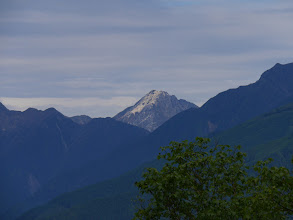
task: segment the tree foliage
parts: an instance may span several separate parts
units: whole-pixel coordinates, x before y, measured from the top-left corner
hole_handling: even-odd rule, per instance
[[[240,151],[240,146],[232,147],[228,145],[218,145],[210,146],[210,140],[203,138],[196,138],[195,142],[184,141],[180,143],[176,142],[171,142],[169,146],[162,148],[162,153],[158,154],[158,159],[164,159],[166,162],[162,169],[148,168],[143,175],[143,180],[135,183],[140,192],[139,200],[141,205],[135,215],[135,219],[186,219],[190,220],[195,219],[284,219],[293,214],[293,180],[292,173],[287,168],[281,167],[269,167],[270,160],[263,162],[259,162],[251,168],[245,165],[245,160],[246,154]]]

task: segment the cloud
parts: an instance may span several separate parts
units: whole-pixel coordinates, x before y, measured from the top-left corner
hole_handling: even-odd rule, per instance
[[[292,62],[293,38],[292,20],[293,15],[289,9],[293,8],[293,1],[277,1],[203,0],[137,1],[132,0],[68,1],[41,1],[29,0],[24,3],[18,0],[12,0],[4,5],[5,11],[0,17],[0,96],[10,98],[18,97],[23,100],[33,98],[42,99],[41,104],[51,99],[72,99],[74,103],[94,96],[97,104],[95,108],[86,103],[83,107],[64,102],[71,106],[67,108],[63,105],[64,114],[85,114],[91,112],[95,117],[110,114],[123,109],[104,105],[108,101],[120,96],[137,99],[153,89],[163,90],[197,104],[201,104],[223,90],[254,82],[259,78],[261,73],[275,64]],[[126,105],[131,102],[121,99]],[[21,106],[14,101],[14,107]]]

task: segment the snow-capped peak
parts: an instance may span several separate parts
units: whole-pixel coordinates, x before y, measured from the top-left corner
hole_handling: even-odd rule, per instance
[[[175,95],[170,95],[164,91],[160,91],[152,90],[142,98],[133,106],[127,108],[121,112],[114,116],[115,119],[121,121],[144,128],[150,131],[152,131],[158,127],[170,118],[180,112],[185,110],[189,108],[196,108],[197,106],[182,99],[178,100]]]
[[[133,114],[141,112],[146,106],[152,105],[156,103],[160,97],[169,96],[169,94],[168,93],[164,91],[160,91],[152,90],[142,98],[134,105],[132,110],[130,112]]]

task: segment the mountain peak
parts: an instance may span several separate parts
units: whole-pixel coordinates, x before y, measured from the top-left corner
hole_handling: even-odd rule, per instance
[[[47,116],[53,116],[62,115],[63,117],[63,114],[56,109],[52,107],[49,108],[43,111]]]
[[[128,108],[114,116],[115,119],[121,121],[152,131],[154,130],[170,118],[182,111],[186,110],[190,108],[197,108],[197,106],[191,103],[184,100],[178,100],[175,95],[170,95],[164,91],[152,90],[139,100],[135,105]]]
[[[168,93],[164,91],[152,90],[146,95],[151,95],[164,94],[168,94]]]
[[[166,92],[165,91],[151,90],[150,92],[146,94],[143,98],[146,97],[150,97],[150,96],[154,98],[159,98],[157,97],[162,95],[164,96],[168,96],[170,95]]]
[[[159,100],[164,98],[165,97],[169,96],[169,94],[167,92],[163,91],[152,90],[142,98],[135,104],[133,110],[132,108],[131,113],[135,114],[141,112],[144,108],[149,107],[156,104]]]
[[[276,63],[272,68],[266,71],[262,74],[261,79],[266,79],[281,78],[279,77],[284,78],[291,77],[293,74],[292,75],[293,69],[293,63],[285,64]]]
[[[88,123],[92,120],[92,118],[86,115],[80,115],[76,116],[70,117],[72,121],[73,121],[78,124],[83,125],[87,124]]]
[[[282,64],[278,63],[276,63],[273,68],[276,68],[282,66]]]

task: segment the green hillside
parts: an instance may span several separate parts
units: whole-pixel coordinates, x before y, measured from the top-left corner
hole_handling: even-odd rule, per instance
[[[247,152],[250,164],[254,161],[261,160],[271,157],[274,159],[274,165],[281,166],[290,166],[290,160],[293,154],[293,103],[281,107],[271,112],[255,118],[233,128],[216,135],[215,139],[222,144],[237,145],[242,145],[242,151]]]
[[[135,199],[136,191],[133,183],[141,177],[144,167],[159,167],[162,165],[158,161],[154,161],[138,168],[118,178],[93,185],[58,197],[47,204],[41,207],[36,208],[26,213],[19,219],[23,220],[28,219],[32,220],[51,219],[61,220],[62,219],[100,219],[104,220],[109,219],[130,219],[134,210],[134,205],[132,201]],[[248,152],[248,163],[258,160],[262,160],[270,157],[274,158],[274,164],[280,166],[289,166],[293,153],[293,103],[277,109],[271,112],[248,121],[240,125],[219,134],[213,138],[221,144],[242,145],[242,151]]]

